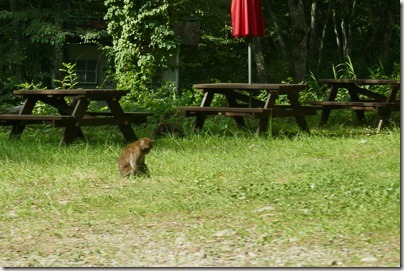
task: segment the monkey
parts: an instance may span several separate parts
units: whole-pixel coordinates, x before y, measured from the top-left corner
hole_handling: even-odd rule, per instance
[[[121,153],[118,160],[118,166],[121,176],[127,177],[128,176],[138,176],[146,174],[149,175],[149,170],[145,162],[145,156],[149,153],[152,148],[153,144],[151,139],[147,138],[143,138],[131,143],[124,148]]]
[[[176,136],[182,137],[185,135],[184,131],[181,126],[178,125],[178,124],[167,122],[161,122],[153,129],[151,134],[153,138],[159,136],[167,134],[177,135]]]

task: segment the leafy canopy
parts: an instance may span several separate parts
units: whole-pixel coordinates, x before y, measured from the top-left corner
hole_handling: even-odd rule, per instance
[[[174,55],[178,44],[176,36],[169,26],[169,15],[168,11],[169,5],[167,0],[157,1],[108,0],[104,2],[107,7],[107,12],[104,18],[108,23],[108,32],[112,36],[113,42],[112,46],[108,50],[115,62],[115,66],[118,85],[121,88],[145,90],[155,74],[159,72],[166,67],[168,59]]]

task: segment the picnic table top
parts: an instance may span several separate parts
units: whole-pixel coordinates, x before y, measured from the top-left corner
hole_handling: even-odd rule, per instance
[[[344,83],[351,84],[349,83],[356,84],[388,84],[399,85],[401,81],[397,80],[387,79],[319,79],[318,81],[321,83],[332,83],[330,84],[337,83]]]
[[[49,89],[45,90],[16,90],[12,93],[17,96],[72,96],[76,96],[97,97],[102,98],[117,97],[121,97],[126,95],[130,92],[127,90],[105,89]]]
[[[306,85],[302,84],[283,84],[261,83],[251,83],[253,84],[245,83],[205,83],[201,84],[194,84],[193,87],[199,89],[233,89],[250,90],[276,90],[284,88],[291,88],[299,90],[306,88]]]

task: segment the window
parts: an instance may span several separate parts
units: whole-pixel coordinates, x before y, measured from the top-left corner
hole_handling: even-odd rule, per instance
[[[95,60],[77,60],[76,63],[76,74],[78,78],[79,79],[77,79],[79,83],[90,84],[96,84],[97,82],[97,71],[96,69],[97,65],[97,61]]]

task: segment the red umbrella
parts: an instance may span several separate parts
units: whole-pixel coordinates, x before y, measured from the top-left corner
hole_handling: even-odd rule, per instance
[[[261,7],[261,0],[232,0],[231,7],[231,16],[233,32],[233,36],[238,37],[244,37],[263,36],[265,30]],[[251,85],[251,43],[249,43],[248,48],[248,70],[249,82]]]
[[[263,36],[265,30],[261,7],[261,0],[232,0],[231,9],[232,24],[233,32],[233,36],[238,37],[242,37]]]

